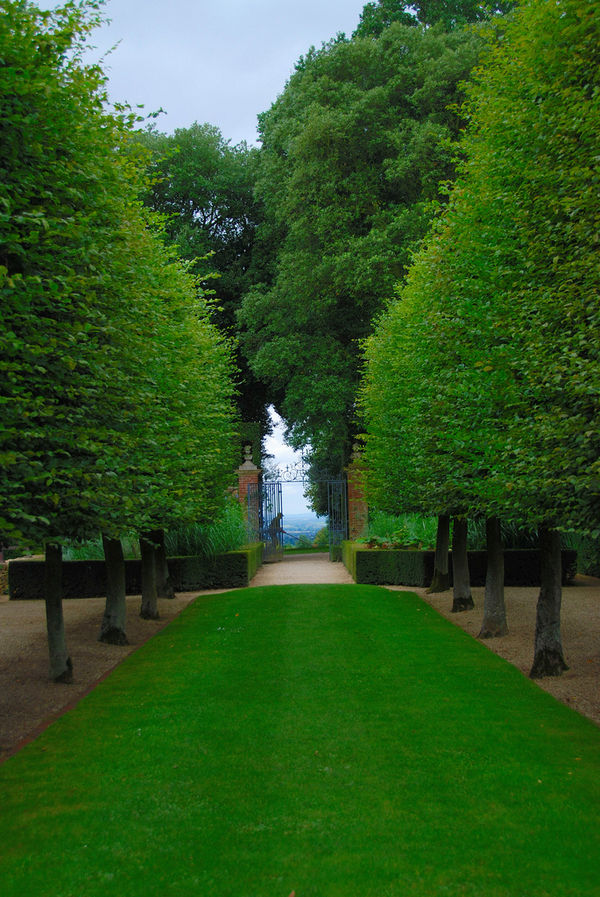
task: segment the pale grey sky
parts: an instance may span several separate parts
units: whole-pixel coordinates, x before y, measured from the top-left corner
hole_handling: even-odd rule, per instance
[[[199,121],[219,126],[224,138],[235,144],[241,141],[256,142],[256,120],[259,113],[267,110],[282,91],[296,61],[313,45],[317,48],[341,31],[349,36],[356,27],[366,0],[166,0],[108,0],[105,10],[112,23],[95,32],[96,57],[120,42],[105,62],[111,100],[144,105],[146,113],[162,107],[167,113],[158,119],[157,126],[166,133]],[[38,5],[47,9],[57,6],[56,0],[40,0]]]
[[[301,454],[285,444],[284,437],[285,428],[283,422],[277,413],[271,408],[271,415],[274,426],[273,434],[265,438],[265,445],[266,451],[274,456],[273,463],[284,468],[288,465],[293,465],[301,460]],[[283,483],[283,507],[284,515],[291,514],[306,513],[308,509],[304,493],[304,487],[302,483]]]

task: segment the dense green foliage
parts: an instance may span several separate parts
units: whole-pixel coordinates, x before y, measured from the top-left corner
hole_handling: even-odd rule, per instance
[[[242,144],[231,146],[214,125],[196,123],[188,128],[178,129],[170,136],[151,129],[140,134],[140,141],[151,153],[150,173],[151,184],[143,199],[148,206],[165,217],[165,236],[176,246],[180,256],[190,262],[194,270],[215,295],[215,322],[222,332],[234,337],[237,329],[236,314],[243,293],[251,286],[255,275],[252,264],[260,266],[260,252],[254,250],[256,230],[261,218],[261,205],[254,195],[258,150]],[[264,387],[256,380],[239,351],[235,360],[241,372],[238,401],[243,421],[260,421],[265,428],[267,399]]]
[[[85,893],[86,897],[201,894],[206,897],[297,893],[306,897],[415,897],[485,895],[489,897],[590,897],[597,893],[599,729],[522,677],[521,673],[455,627],[415,596],[372,587],[311,585],[243,590],[199,599],[46,732],[0,768],[2,798],[0,874],[4,897]],[[149,680],[166,686],[149,690]]]
[[[257,151],[242,144],[232,147],[223,137],[219,129],[212,125],[195,123],[188,128],[177,129],[172,135],[163,134],[152,128],[141,133],[140,140],[151,152],[150,170],[153,180],[145,198],[150,206],[166,216],[165,228],[170,240],[176,244],[182,257],[195,261],[197,270],[205,276],[216,271],[220,276],[213,285],[221,302],[239,294],[239,280],[249,268],[254,231],[259,219],[259,207],[253,196],[254,169]]]
[[[514,8],[517,0],[498,0],[490,2],[481,2],[481,0],[375,0],[366,4],[361,15],[359,24],[354,34],[360,36],[377,36],[393,22],[398,21],[408,25],[420,23],[430,25],[441,22],[449,29],[489,18],[493,13],[505,13]]]
[[[562,0],[555,4],[529,0],[502,27],[502,40],[494,42],[469,91],[468,110],[471,124],[460,148],[466,159],[446,213],[441,217],[416,260],[399,300],[390,306],[369,346],[363,401],[367,414],[373,495],[387,510],[423,509],[430,513],[465,512],[597,532],[600,515],[600,470],[598,314],[598,266],[600,122],[600,10],[589,0]]]
[[[437,522],[435,518],[411,514],[388,514],[378,510],[370,512],[367,532],[364,540],[359,541],[379,540],[381,542],[399,542],[403,544],[421,544],[424,549],[435,549]],[[526,529],[508,521],[501,521],[502,542],[506,549],[536,549],[538,545],[538,531],[534,528]],[[469,522],[468,545],[469,550],[486,550],[486,528],[484,519],[477,518]],[[575,543],[567,539],[564,547],[575,548]]]
[[[212,514],[220,504],[233,463],[231,362],[228,348],[210,320],[210,308],[198,290],[194,280],[164,243],[158,222],[139,203],[146,163],[132,134],[134,116],[105,112],[104,73],[82,61],[88,35],[98,23],[101,3],[68,4],[52,12],[41,12],[32,4],[4,0],[0,6],[0,318],[2,428],[0,434],[1,541],[87,536],[101,529],[114,534]]]
[[[426,550],[434,548],[436,539],[437,521],[433,518],[426,518],[415,514],[393,515],[378,511],[374,511],[369,516],[367,531],[364,537],[356,541],[365,542],[378,542],[382,544],[388,543],[394,546],[417,546]]]
[[[165,549],[169,557],[188,555],[197,555],[212,558],[215,554],[240,548],[246,541],[247,537],[245,515],[239,503],[233,500],[225,503],[216,517],[205,523],[182,523],[172,526],[165,534]],[[100,538],[85,542],[75,541],[66,543],[63,549],[63,560],[104,559],[104,550]],[[125,558],[140,558],[139,539],[125,535],[121,539]]]
[[[312,445],[314,465],[338,471],[348,457],[355,427],[354,408],[359,362],[359,340],[368,334],[372,320],[409,264],[411,253],[428,228],[440,181],[450,178],[454,170],[449,140],[457,136],[461,123],[454,106],[462,98],[461,85],[477,59],[481,41],[476,32],[457,29],[447,33],[440,24],[430,28],[393,22],[378,38],[339,38],[301,58],[281,97],[259,119],[262,144],[257,190],[265,206],[266,221],[259,230],[264,244],[277,249],[266,279],[246,294],[239,317],[243,343],[255,373],[270,387],[273,401],[291,429],[294,445]]]

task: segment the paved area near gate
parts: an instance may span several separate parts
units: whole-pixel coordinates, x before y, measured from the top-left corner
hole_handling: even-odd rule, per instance
[[[328,554],[284,555],[283,560],[263,565],[251,582],[251,587],[288,584],[352,584],[353,580],[343,564],[331,562]]]

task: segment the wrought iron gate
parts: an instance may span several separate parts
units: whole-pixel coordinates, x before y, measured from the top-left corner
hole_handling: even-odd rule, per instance
[[[248,485],[247,499],[248,519],[248,541],[262,541],[265,545],[263,557],[264,562],[271,562],[283,560],[283,529],[282,482],[266,480],[259,484]],[[348,538],[347,483],[345,479],[341,478],[322,480],[327,485],[329,557],[331,561],[341,561],[341,543]]]
[[[258,485],[252,484],[248,486],[248,536],[251,541],[262,541],[265,546],[262,560],[266,563],[283,560],[283,524],[282,501],[282,484],[278,482],[264,482]]]

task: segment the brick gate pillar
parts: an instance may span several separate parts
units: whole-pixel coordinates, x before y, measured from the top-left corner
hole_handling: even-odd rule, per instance
[[[238,469],[238,500],[246,512],[246,521],[247,537],[249,542],[259,541],[261,536],[260,529],[260,504],[259,485],[261,470],[252,462],[252,445],[244,445],[244,461]],[[250,492],[250,501],[248,501],[249,495],[249,487],[251,487]]]
[[[348,531],[350,540],[358,538],[364,535],[368,521],[368,507],[364,493],[364,478],[365,470],[364,463],[361,458],[359,446],[355,444],[350,462],[346,469],[348,488]]]
[[[244,445],[244,461],[238,469],[238,497],[241,504],[247,506],[248,486],[251,485],[258,486],[261,469],[256,466],[252,460],[252,445]]]

